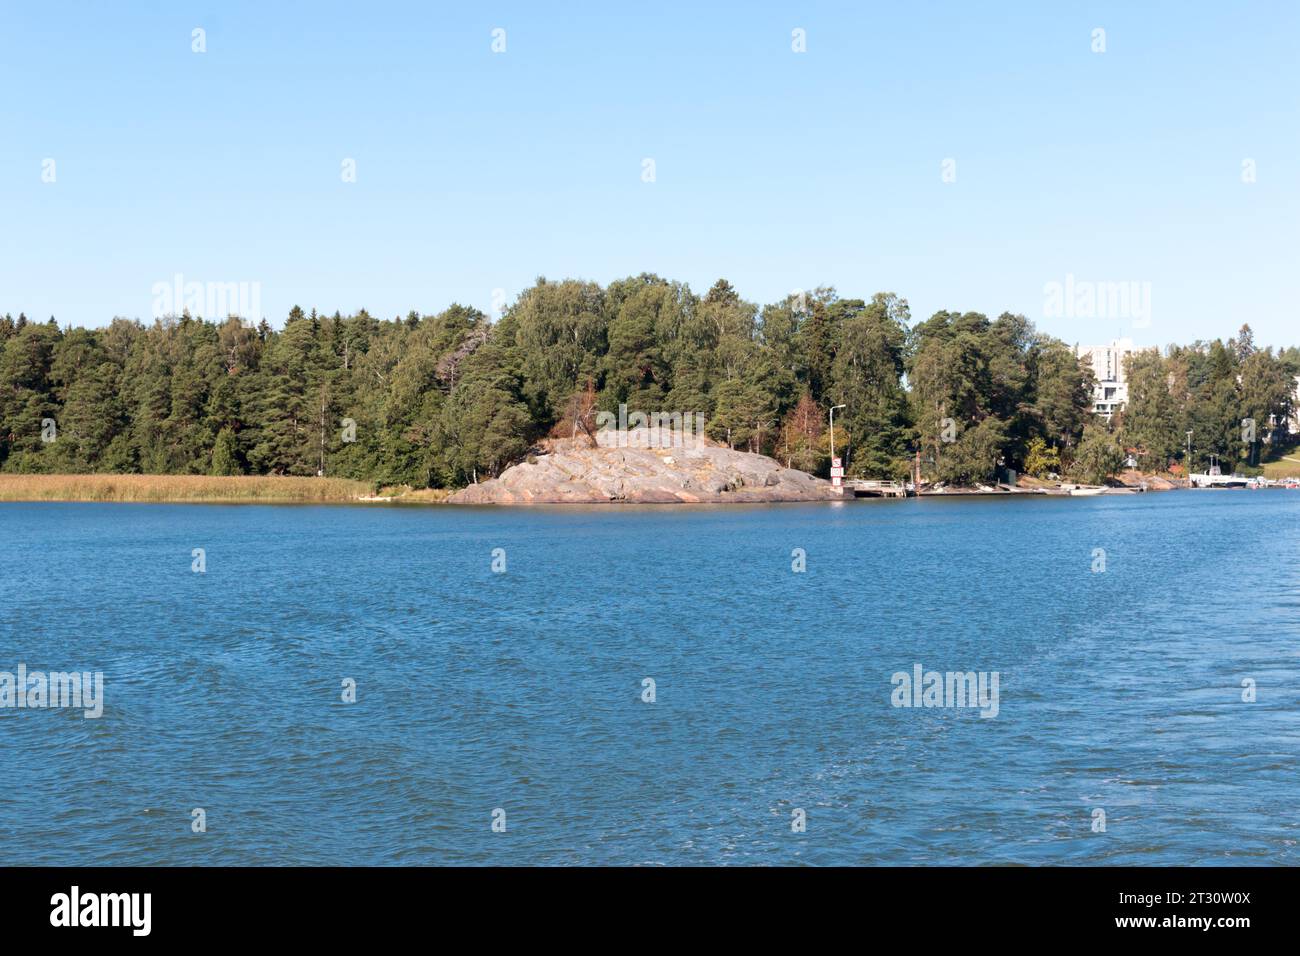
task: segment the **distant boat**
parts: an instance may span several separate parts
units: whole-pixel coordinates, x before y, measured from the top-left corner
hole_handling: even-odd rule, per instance
[[[1189,476],[1191,486],[1195,488],[1211,488],[1215,487],[1242,488],[1247,487],[1249,479],[1245,476],[1239,475],[1222,475],[1219,463],[1218,456],[1213,454],[1210,457],[1210,467],[1206,473],[1193,473]]]
[[[1246,476],[1238,475],[1226,475],[1211,473],[1193,473],[1190,477],[1191,486],[1195,488],[1246,488],[1252,480]]]
[[[1092,487],[1074,486],[1069,491],[1070,496],[1091,496],[1103,494],[1108,490],[1105,486]]]

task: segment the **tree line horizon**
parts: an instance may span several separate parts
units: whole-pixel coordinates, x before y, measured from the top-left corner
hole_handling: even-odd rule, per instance
[[[1288,442],[1300,348],[1256,348],[1248,325],[1231,338],[1136,352],[1128,360],[1129,404],[1109,423],[1092,414],[1093,373],[1065,342],[1039,331],[1023,315],[941,311],[913,325],[907,301],[892,293],[845,299],[827,285],[762,306],[744,300],[724,278],[699,296],[685,284],[644,273],[608,283],[540,278],[496,319],[457,303],[438,313],[379,320],[365,311],[327,316],[295,306],[281,329],[233,316],[213,321],[183,313],[146,323],[120,317],[97,329],[0,317],[0,472],[330,476],[417,487],[455,487],[498,474],[549,435],[567,436],[597,411],[677,409],[704,415],[709,438],[824,476],[829,468],[828,409],[840,405],[833,439],[850,477],[906,477],[919,460],[925,478],[957,484],[993,481],[1004,467],[1032,474],[1069,473],[1094,482],[1118,471],[1129,453],[1149,472],[1187,466],[1186,431],[1192,431],[1192,471],[1217,454],[1227,467],[1253,467],[1268,449]],[[1258,423],[1250,441],[1244,440],[1243,419]]]

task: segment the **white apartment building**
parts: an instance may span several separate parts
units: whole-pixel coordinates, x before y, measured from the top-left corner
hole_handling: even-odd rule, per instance
[[[1270,415],[1269,429],[1263,440],[1270,443],[1276,440],[1284,439],[1288,435],[1295,435],[1300,434],[1300,374],[1294,377],[1294,386],[1291,397],[1289,414],[1282,420],[1276,415]]]
[[[1127,380],[1124,365],[1128,356],[1136,351],[1130,338],[1122,338],[1100,346],[1076,346],[1076,356],[1090,365],[1096,378],[1093,400],[1093,412],[1109,421],[1117,410],[1122,409],[1128,399]]]
[[[1300,434],[1300,374],[1295,377],[1295,387],[1293,392],[1292,411],[1291,418],[1289,424],[1291,434]]]

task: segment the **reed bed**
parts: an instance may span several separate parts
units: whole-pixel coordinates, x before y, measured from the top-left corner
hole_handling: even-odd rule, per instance
[[[0,474],[0,501],[217,502],[323,502],[348,501],[370,493],[374,486],[367,482],[336,478],[273,476],[130,475],[112,474]]]

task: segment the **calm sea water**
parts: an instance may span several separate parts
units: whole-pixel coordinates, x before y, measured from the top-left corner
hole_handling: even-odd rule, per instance
[[[1300,492],[1239,491],[1077,499],[872,501],[812,505],[508,510],[435,508],[0,504],[0,669],[103,671],[106,707],[97,721],[72,710],[0,710],[0,833],[7,863],[90,864],[682,864],[1299,863],[1300,829]],[[1000,672],[999,712],[891,707],[891,674],[923,668]],[[206,810],[207,833],[191,832],[192,809]],[[791,832],[792,810],[806,811],[807,832]],[[206,550],[206,573],[192,572],[192,549]],[[791,572],[794,548],[806,551],[807,572]],[[494,548],[505,549],[506,573],[491,572]],[[356,680],[356,703],[341,700],[345,678]],[[1257,700],[1242,702],[1244,678],[1255,680]],[[642,702],[645,677],[655,680],[655,703]],[[494,809],[505,810],[505,833],[491,830]],[[1092,832],[1096,808],[1106,812],[1106,832]]]

